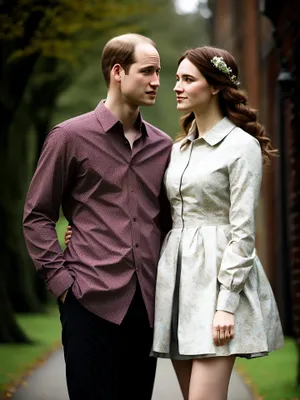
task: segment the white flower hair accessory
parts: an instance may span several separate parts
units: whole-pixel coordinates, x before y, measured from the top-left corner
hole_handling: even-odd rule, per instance
[[[223,58],[224,57],[220,57],[214,56],[211,60],[211,62],[214,66],[217,69],[228,76],[231,82],[235,84],[235,85],[239,85],[240,83],[237,79],[237,77],[232,73],[232,69],[229,67],[227,65]]]

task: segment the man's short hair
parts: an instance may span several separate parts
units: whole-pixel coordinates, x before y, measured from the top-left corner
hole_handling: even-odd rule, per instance
[[[125,71],[126,75],[129,71],[130,67],[135,61],[135,48],[138,44],[143,43],[149,43],[155,47],[155,43],[149,38],[140,34],[132,33],[127,34],[121,35],[113,38],[107,42],[102,52],[101,63],[102,71],[107,87],[109,87],[110,83],[110,74],[112,67],[116,64],[120,64]]]

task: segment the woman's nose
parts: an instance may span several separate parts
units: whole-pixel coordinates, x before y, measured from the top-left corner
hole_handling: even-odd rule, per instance
[[[179,93],[183,92],[183,88],[180,87],[179,83],[176,83],[175,87],[173,89],[174,92],[181,92]]]

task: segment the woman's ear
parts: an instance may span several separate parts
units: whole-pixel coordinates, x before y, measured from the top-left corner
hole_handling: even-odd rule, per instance
[[[214,87],[212,87],[212,95],[214,95],[218,94],[220,90]]]

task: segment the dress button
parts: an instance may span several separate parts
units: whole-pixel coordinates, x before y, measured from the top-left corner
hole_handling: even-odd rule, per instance
[[[138,248],[140,246],[137,244],[135,244],[135,247]]]
[[[133,221],[136,222],[136,218],[134,216]]]

